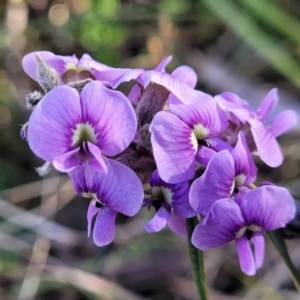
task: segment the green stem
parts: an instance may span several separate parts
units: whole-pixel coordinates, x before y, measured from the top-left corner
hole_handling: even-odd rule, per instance
[[[191,242],[191,238],[193,231],[199,222],[198,221],[197,217],[193,217],[193,218],[186,219],[186,224],[188,239],[189,254],[192,267],[193,275],[194,279],[197,289],[200,300],[206,300],[208,299],[207,295],[206,286],[206,278],[205,274],[204,265],[203,253],[202,251],[197,249],[193,246]]]
[[[288,253],[287,249],[285,244],[280,230],[275,230],[273,231],[267,232],[267,234],[277,250],[282,259],[286,265],[290,273],[290,275],[297,289],[299,294],[300,294],[300,277],[298,272],[296,268],[293,264]]]

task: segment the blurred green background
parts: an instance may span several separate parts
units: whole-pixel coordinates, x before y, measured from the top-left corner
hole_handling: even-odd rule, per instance
[[[145,234],[143,226],[153,213],[143,209],[135,218],[129,219],[119,216],[115,242],[107,247],[98,248],[86,236],[86,211],[89,201],[75,196],[71,184],[66,177],[53,171],[42,180],[33,169],[43,163],[31,153],[27,144],[19,136],[20,126],[28,120],[29,113],[25,108],[25,94],[39,88],[22,70],[22,58],[26,53],[38,50],[46,50],[62,55],[81,55],[86,52],[101,62],[113,66],[152,69],[166,56],[173,55],[173,60],[168,67],[169,71],[182,64],[191,65],[198,74],[198,89],[215,95],[224,91],[233,91],[249,101],[256,107],[272,87],[279,87],[280,101],[276,113],[290,107],[300,114],[300,2],[295,0],[75,0],[12,0],[0,2],[0,189],[0,299],[45,299],[80,300],[84,299],[123,300],[129,299],[186,300],[197,299],[188,258],[185,239],[174,235],[166,230],[154,235]],[[290,280],[286,269],[272,245],[268,243],[265,264],[256,277],[247,277],[240,272],[234,244],[205,253],[208,286],[211,299],[299,299]],[[297,199],[300,194],[299,167],[300,163],[299,138],[299,127],[279,139],[285,155],[285,162],[280,168],[273,170],[256,161],[260,167],[258,181],[267,180],[288,187]],[[300,249],[299,240],[290,240],[288,246],[293,260],[299,269],[300,263]],[[128,85],[119,87],[124,92],[128,91]]]

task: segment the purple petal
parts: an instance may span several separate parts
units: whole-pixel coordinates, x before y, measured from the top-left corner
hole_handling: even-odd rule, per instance
[[[153,152],[157,165],[158,170],[161,177],[164,181],[171,183],[177,183],[189,180],[189,179],[193,178],[195,171],[195,160],[196,152],[191,140],[191,129],[173,114],[162,111],[157,113],[154,117],[150,127],[151,136],[151,140],[153,148]]]
[[[236,176],[239,175],[243,175],[246,177],[244,182],[242,182],[238,185],[247,185],[254,182],[256,177],[257,169],[255,165],[249,149],[246,142],[245,136],[243,132],[240,132],[238,136],[238,141],[235,147],[231,152],[231,154],[234,160],[235,166],[235,172]]]
[[[192,208],[201,214],[206,215],[214,202],[220,199],[225,198],[229,198],[232,192],[235,175],[234,163],[233,159],[231,155],[226,149],[214,155],[214,156],[210,161],[203,175],[199,178],[194,181],[191,186],[189,198]]]
[[[197,162],[198,162],[206,166],[208,166],[207,165],[211,159],[216,153],[217,152],[207,147],[203,146],[201,147],[199,147],[196,158]]]
[[[69,151],[61,155],[56,157],[52,162],[55,169],[61,172],[69,172],[73,170],[75,168],[82,165],[84,160],[83,159],[80,155],[77,155],[80,150],[79,146],[78,148],[75,149],[71,151]]]
[[[224,150],[228,150],[230,151],[234,148],[226,142],[217,137],[213,137],[211,138],[205,139],[205,140],[209,147],[216,151],[217,152]]]
[[[169,103],[170,111],[187,124],[190,128],[194,129],[194,125],[200,124],[209,130],[209,132],[206,138],[213,137],[220,133],[228,126],[227,117],[225,113],[221,109],[215,100],[209,95],[195,90],[196,95],[197,95],[194,99],[193,103],[189,104],[190,105],[183,104],[177,101],[171,94],[169,98],[170,99]]]
[[[118,80],[110,81],[113,82],[112,86],[114,89],[118,87],[121,83],[128,82],[132,80],[137,80],[140,76],[140,75],[144,73],[146,71],[143,69],[132,69],[134,70],[129,70],[125,72],[124,73]]]
[[[255,275],[256,272],[254,260],[250,245],[246,237],[242,236],[241,238],[237,239],[236,240],[236,245],[238,253],[241,270],[245,273],[250,276]]]
[[[190,218],[196,215],[196,213],[192,208],[189,202],[189,182],[185,181],[187,182],[178,183],[178,184],[171,185],[171,189],[173,193],[171,206],[172,206],[176,214],[183,218]]]
[[[251,239],[254,245],[255,264],[255,268],[258,269],[263,265],[265,249],[265,241],[262,233],[261,232],[258,232],[254,233]]]
[[[197,225],[192,235],[192,244],[196,247],[202,250],[206,250],[224,245],[231,241],[235,239],[237,233],[244,225],[244,221],[243,216],[239,207],[233,200],[229,199],[222,199],[215,202],[209,211],[207,215],[201,224]]]
[[[85,165],[82,165],[76,168],[75,168],[69,172],[68,173],[69,176],[72,181],[75,192],[79,195],[82,196],[82,193],[86,193],[90,192],[89,188],[86,183],[86,180],[84,175]]]
[[[298,123],[298,119],[297,114],[293,111],[291,110],[287,110],[280,113],[273,118],[270,122],[270,129],[272,134],[275,138],[290,130],[291,129]]]
[[[76,127],[76,124],[81,123],[81,108],[79,99],[79,95],[75,89],[65,86],[59,86],[47,93],[33,111],[29,120],[28,137],[28,142],[31,149],[37,156],[47,161],[53,161],[55,158],[72,150],[72,141],[73,131]]]
[[[171,230],[175,233],[182,236],[186,236],[187,232],[186,231],[186,219],[179,216],[180,215],[175,214],[173,210],[171,212],[170,218],[168,222],[168,225]]]
[[[103,155],[102,154],[99,148],[93,144],[89,142],[87,142],[87,147],[90,153],[93,155],[94,159],[94,160],[91,161],[91,163],[96,170],[105,173],[107,173],[107,167],[104,161]]]
[[[278,100],[278,90],[275,88],[269,92],[260,105],[257,110],[256,113],[259,119],[263,122],[264,122],[273,111],[276,106],[277,106]]]
[[[88,226],[87,225],[88,229],[88,237],[90,236],[92,224],[92,220],[95,215],[99,212],[99,208],[98,208],[94,205],[94,201],[93,199],[90,203],[89,207],[88,208],[87,216]]]
[[[130,101],[132,103],[136,105],[137,105],[141,96],[142,92],[141,87],[137,84],[135,84],[132,88],[127,96],[127,97]]]
[[[135,113],[128,99],[121,93],[117,91],[111,90],[105,87],[98,81],[93,81],[85,86],[81,94],[81,102],[82,106],[83,122],[88,122],[94,127],[97,135],[97,145],[104,154],[110,156],[115,156],[124,150],[132,141],[136,132],[137,124]]]
[[[273,230],[278,228],[285,227],[287,223],[291,221],[295,215],[296,210],[293,198],[288,191],[284,188],[276,186],[269,185],[265,185],[249,192],[242,198],[240,206],[246,221],[248,225],[254,225],[258,226],[264,230]]]
[[[144,227],[144,228],[148,233],[152,233],[157,232],[163,229],[167,224],[170,217],[170,212],[167,210],[162,206],[160,208],[155,215]]]
[[[107,207],[102,207],[99,211],[96,220],[93,231],[93,239],[96,245],[99,246],[104,246],[109,244],[113,241],[114,237],[115,229],[115,224],[116,212]]]
[[[104,204],[116,211],[129,216],[135,215],[139,210],[142,204],[144,194],[142,185],[136,174],[128,167],[114,160],[105,158],[105,163],[107,167],[107,173],[99,172],[88,164],[85,167],[85,178],[87,186],[90,192],[97,194],[97,198]]]
[[[179,99],[184,103],[192,103],[197,96],[195,90],[185,83],[180,81],[180,80],[167,73],[163,73],[155,71],[148,71],[146,72],[140,76],[139,81],[144,87],[148,86],[150,82],[152,82],[163,86],[172,93]]]
[[[281,165],[283,161],[283,156],[279,145],[277,141],[270,130],[266,128],[266,126],[260,121],[256,119],[252,119],[248,121],[251,127],[251,131],[256,145],[258,153],[260,157],[268,166],[273,167],[277,167]]]
[[[230,92],[225,92],[217,96],[215,96],[215,99],[224,111],[232,113],[235,116],[243,123],[246,123],[249,119],[254,118],[254,110],[247,102],[243,100],[235,94]]]
[[[196,86],[198,80],[196,72],[190,67],[188,66],[181,66],[177,68],[170,74],[173,76],[193,88]]]
[[[170,56],[166,57],[163,61],[162,60],[159,64],[155,69],[155,71],[161,72],[165,72],[165,67],[169,64],[172,59],[172,56]]]
[[[98,62],[91,57],[90,55],[85,53],[86,54],[83,54],[81,58],[80,58],[78,62],[77,67],[88,68],[90,69],[93,68],[99,71],[101,71],[112,70],[113,68],[102,63]]]

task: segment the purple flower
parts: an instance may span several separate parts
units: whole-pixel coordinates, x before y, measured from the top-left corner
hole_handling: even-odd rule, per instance
[[[196,226],[192,236],[192,242],[194,246],[202,250],[206,250],[224,245],[233,240],[235,240],[239,258],[240,266],[243,272],[249,275],[254,275],[257,269],[262,266],[264,257],[264,245],[263,231],[267,231],[285,227],[288,222],[292,220],[295,214],[295,205],[293,199],[287,190],[283,188],[269,185],[258,188],[249,192],[243,196],[239,204],[230,199],[222,199],[215,202],[212,206],[202,223]],[[251,250],[250,241],[254,243],[254,256]]]
[[[79,60],[76,56],[64,56],[56,55],[51,52],[45,51],[37,51],[39,52],[32,52],[24,56],[22,63],[24,71],[34,80],[37,81],[37,64],[36,53],[37,53],[45,60],[47,64],[55,69],[61,78],[64,83],[68,83],[69,81],[73,81],[80,80],[88,78],[100,80],[105,84],[113,85],[123,74],[131,70],[129,69],[113,68],[106,65],[93,60],[88,54],[84,54]]]
[[[134,216],[139,210],[141,206],[144,194],[142,185],[138,177],[132,170],[120,163],[111,159],[104,158],[107,169],[107,173],[99,172],[91,165],[85,164],[72,170],[69,174],[72,180],[76,193],[84,197],[92,199],[87,212],[88,228],[88,236],[90,235],[92,224],[92,220],[96,215],[96,220],[93,231],[93,238],[96,245],[103,246],[111,243],[114,237],[115,227],[115,220],[117,212],[130,216]]]
[[[66,172],[88,160],[94,167],[103,172],[107,172],[107,167],[103,155],[108,156],[115,156],[124,150],[130,143],[134,137],[137,125],[135,114],[133,109],[127,98],[119,92],[111,90],[105,87],[98,81],[93,81],[85,86],[80,95],[74,88],[66,86],[60,86],[55,88],[45,95],[35,108],[28,122],[28,142],[31,149],[37,156],[47,161],[52,162],[55,168],[60,171]]]
[[[151,188],[151,194],[150,198],[146,198],[145,201],[144,206],[154,206],[156,213],[152,220],[145,225],[145,230],[150,233],[160,231],[168,224],[172,230],[179,234],[185,234],[185,218],[193,217],[196,213],[191,207],[188,200],[189,186],[188,182],[184,182],[177,184],[171,184],[167,183],[160,178],[157,170],[153,172],[153,173],[149,181]]]
[[[177,183],[190,180],[194,176],[196,165],[196,161],[207,160],[202,157],[200,152],[203,144],[207,146],[206,140],[211,140],[226,128],[228,124],[226,115],[210,95],[200,92],[195,91],[197,96],[192,104],[184,104],[178,101],[173,95],[169,104],[170,112],[162,111],[157,113],[154,117],[150,127],[152,145],[154,157],[157,163],[157,167],[160,175],[164,181],[171,183]]]
[[[256,145],[259,156],[266,164],[272,167],[277,167],[283,163],[283,156],[279,145],[276,138],[296,125],[297,121],[297,116],[293,111],[287,110],[280,113],[269,122],[267,120],[270,115],[276,106],[278,101],[278,93],[277,89],[272,89],[267,95],[256,111],[245,101],[241,99],[235,94],[228,92],[223,93],[215,98],[222,108],[234,116],[234,118],[244,124],[249,123],[253,138]]]
[[[223,198],[229,198],[239,192],[238,187],[249,185],[254,182],[256,177],[256,168],[245,140],[244,134],[240,132],[236,146],[232,151],[224,150],[215,154],[209,162],[204,174],[193,182],[191,186],[189,198],[191,206],[199,213],[205,216],[214,202]]]

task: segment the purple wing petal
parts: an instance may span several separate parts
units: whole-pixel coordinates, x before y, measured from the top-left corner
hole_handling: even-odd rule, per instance
[[[217,152],[207,147],[203,146],[201,147],[199,147],[196,158],[197,162],[198,162],[206,166],[208,166],[207,165],[211,159],[216,153]]]
[[[214,203],[210,210],[209,210],[208,214],[201,224],[197,225],[193,233],[192,238],[192,244],[196,247],[202,250],[205,250],[221,246],[235,239],[236,232],[238,232],[244,225],[244,220],[241,212],[237,204],[233,200],[229,199],[223,199]]]
[[[245,273],[250,276],[255,275],[256,272],[254,260],[250,245],[246,237],[242,236],[241,238],[237,239],[236,238],[236,243],[239,259],[241,270]]]
[[[266,185],[249,192],[242,198],[240,206],[243,213],[245,219],[248,225],[254,225],[258,226],[264,230],[272,230],[286,226],[288,222],[292,220],[295,215],[296,210],[295,206],[294,201],[289,192],[284,188],[276,186]]]
[[[144,194],[142,185],[136,174],[130,169],[124,165],[114,160],[105,158],[105,163],[107,167],[107,173],[99,172],[88,164],[85,167],[85,178],[87,186],[90,192],[97,194],[97,198],[104,204],[116,211],[129,216],[135,215],[139,210],[142,204]]]
[[[227,117],[225,113],[221,109],[215,100],[209,95],[195,90],[196,95],[197,95],[194,99],[193,103],[189,104],[190,105],[179,103],[171,94],[169,98],[170,100],[169,106],[170,111],[187,124],[190,128],[194,129],[194,125],[200,124],[209,130],[209,132],[206,138],[213,137],[220,133],[228,126]]]
[[[240,122],[245,123],[250,119],[254,117],[254,111],[252,107],[245,101],[243,100],[235,94],[230,92],[225,92],[217,96],[215,96],[215,99],[224,111],[232,113]]]
[[[136,105],[137,105],[141,96],[142,92],[141,87],[137,84],[135,84],[130,91],[127,96],[127,97],[131,102],[132,103]]]
[[[88,229],[88,237],[90,236],[92,224],[92,220],[95,215],[99,212],[99,208],[98,208],[94,205],[94,201],[93,199],[90,203],[89,207],[88,208],[87,217],[88,227],[87,225]]]
[[[167,224],[170,217],[170,212],[167,210],[162,206],[157,212],[153,218],[144,226],[144,228],[148,233],[152,233],[157,232],[163,229]]]
[[[224,150],[214,155],[214,157],[210,161],[203,175],[199,178],[194,181],[191,186],[189,198],[191,206],[198,212],[203,215],[206,215],[213,203],[220,199],[230,197],[233,187],[235,175],[234,162],[232,157],[230,153],[226,150]]]
[[[177,68],[170,74],[173,76],[193,88],[196,86],[198,78],[196,73],[191,67],[187,66],[181,66]]]
[[[265,249],[265,241],[262,233],[261,232],[257,232],[255,233],[254,233],[251,239],[252,240],[254,245],[255,263],[255,268],[258,269],[263,265]]]
[[[88,122],[94,127],[97,135],[97,145],[104,154],[110,156],[115,156],[125,149],[132,141],[136,132],[137,124],[135,113],[128,99],[121,93],[117,91],[111,90],[105,87],[98,81],[93,81],[85,86],[81,94],[81,100],[83,115],[83,122]]]
[[[76,128],[75,125],[81,122],[81,111],[79,95],[75,89],[65,86],[59,86],[46,94],[33,111],[29,120],[28,137],[28,142],[31,149],[37,156],[47,161],[52,161],[57,157],[72,150],[72,142],[73,130]]]
[[[263,123],[273,111],[276,106],[277,106],[278,100],[278,90],[275,88],[270,91],[259,106],[256,112],[257,115],[259,119],[260,119]]]
[[[79,146],[78,148],[75,149],[71,151],[69,151],[61,155],[54,158],[53,162],[52,162],[55,169],[61,172],[69,172],[81,165],[83,164],[84,160],[80,155],[77,155],[80,150]]]
[[[99,148],[95,145],[89,142],[87,142],[89,152],[93,155],[94,159],[91,160],[91,163],[96,170],[105,173],[107,173],[107,167],[102,154]]]
[[[96,245],[99,246],[104,246],[109,244],[113,241],[114,237],[115,229],[115,224],[116,212],[107,207],[102,207],[99,211],[96,220],[93,231],[93,239]]]
[[[279,136],[293,128],[298,122],[298,118],[296,113],[291,110],[287,110],[280,113],[273,118],[270,123],[270,129],[272,134],[275,138]]]
[[[148,86],[150,82],[152,82],[163,86],[172,93],[179,99],[184,103],[192,103],[197,96],[196,95],[196,91],[193,89],[187,84],[167,73],[163,73],[155,71],[148,71],[146,72],[140,76],[139,81],[144,87]]]
[[[132,80],[137,80],[140,76],[140,75],[144,73],[146,71],[143,69],[134,69],[132,70],[127,70],[120,78],[119,76],[117,80],[110,80],[111,84],[114,89],[118,87],[121,83],[128,82]]]
[[[236,176],[239,175],[243,175],[245,176],[245,180],[244,182],[240,182],[239,185],[246,185],[254,182],[256,177],[257,169],[255,165],[249,149],[246,142],[245,136],[243,132],[240,132],[238,136],[238,141],[235,147],[231,152],[231,154],[234,160],[235,166],[235,172]]]
[[[163,61],[162,60],[159,64],[155,69],[155,71],[161,72],[165,72],[165,67],[169,64],[172,59],[172,56],[170,56],[166,57]]]
[[[80,58],[78,62],[77,67],[88,68],[90,69],[93,68],[99,71],[101,71],[112,70],[113,68],[97,61],[93,59],[90,55],[85,53],[86,54],[83,54],[81,58]]]
[[[271,167],[277,167],[281,165],[283,161],[283,156],[279,144],[275,138],[272,134],[271,130],[267,129],[265,125],[260,121],[256,119],[252,119],[248,121],[251,127],[251,131],[257,148],[258,153],[260,157],[265,163]]]
[[[189,179],[193,178],[195,170],[195,163],[196,151],[191,140],[191,130],[188,126],[175,116],[170,113],[161,111],[157,113],[154,117],[150,127],[151,136],[151,140],[153,148],[153,153],[156,161],[159,174],[164,181],[171,183],[177,183],[189,180]]]
[[[170,219],[169,220],[168,225],[171,230],[175,233],[182,236],[186,236],[187,232],[186,231],[186,219],[181,217],[178,215],[173,212],[175,211],[171,211]]]

